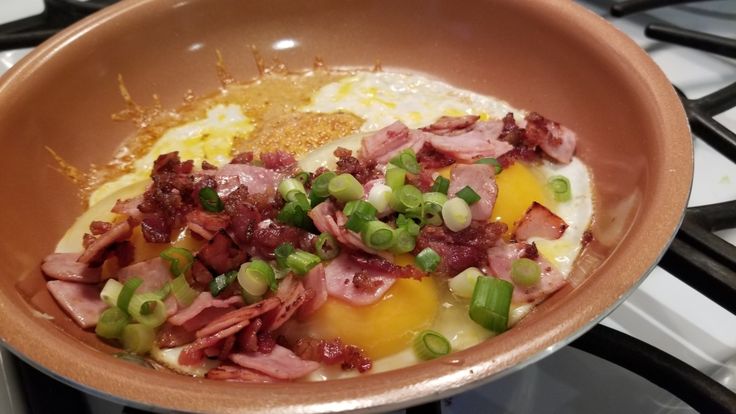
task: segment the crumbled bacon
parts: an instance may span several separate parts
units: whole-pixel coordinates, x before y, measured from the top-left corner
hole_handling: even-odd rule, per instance
[[[458,232],[453,232],[445,227],[425,226],[421,231],[417,239],[415,253],[429,247],[439,254],[442,259],[437,272],[454,275],[469,267],[476,266],[481,266],[486,259],[486,251],[496,243],[507,229],[505,224],[498,222],[492,223],[473,221],[469,227]]]
[[[383,280],[376,278],[365,270],[361,270],[354,275],[352,282],[356,289],[364,292],[371,293],[375,292],[379,287],[383,285]]]
[[[415,267],[410,265],[402,266],[397,265],[381,257],[360,252],[354,251],[349,253],[350,259],[364,269],[369,270],[373,270],[377,272],[395,277],[420,279],[423,277],[423,273]]]
[[[251,164],[254,158],[254,156],[253,152],[244,152],[237,155],[232,159],[230,163],[233,164]]]
[[[416,155],[417,160],[424,168],[435,169],[441,168],[452,164],[456,161],[444,153],[438,151],[432,146],[430,142],[424,142],[423,146]]]
[[[581,241],[582,246],[584,247],[591,243],[594,239],[593,232],[589,229],[588,228],[583,234]]]
[[[337,163],[336,173],[341,174],[345,173],[353,175],[362,185],[369,181],[378,177],[380,173],[376,168],[377,164],[375,160],[370,160],[362,161],[352,155],[352,151],[341,147],[339,147],[334,151],[334,155],[338,158]]]
[[[272,152],[260,153],[260,159],[263,163],[264,167],[270,169],[280,171],[290,171],[296,166],[296,160],[292,154],[281,150],[279,150]]]
[[[338,338],[328,341],[327,340],[305,337],[297,340],[294,346],[294,353],[301,358],[323,363],[327,365],[333,365],[340,364],[343,370],[357,369],[361,373],[371,370],[372,362],[364,353],[360,348],[353,345],[346,345]]]
[[[144,216],[141,222],[141,230],[146,241],[150,243],[166,243],[170,242],[172,229],[171,224],[164,216],[155,213]]]
[[[96,239],[96,237],[91,234],[87,233],[85,233],[82,240],[82,244],[84,248],[85,249],[89,248]]]
[[[290,243],[296,248],[311,252],[316,251],[314,246],[317,236],[302,229],[278,223],[271,220],[266,220],[257,225],[253,233],[252,241],[252,245],[259,256],[267,258],[274,258],[274,250],[281,244],[286,242]]]
[[[240,250],[227,233],[223,231],[219,231],[215,235],[207,244],[200,249],[196,256],[197,260],[210,269],[217,275],[225,273],[236,268],[246,261],[248,256],[244,251]]]
[[[204,170],[217,170],[218,168],[216,165],[212,164],[205,160],[203,160],[201,164],[201,169]]]
[[[271,332],[260,332],[256,335],[257,339],[257,352],[264,353],[262,354],[267,354],[272,352],[276,345],[276,340]]]
[[[103,221],[91,221],[89,228],[92,235],[98,236],[107,232],[112,228],[112,223]]]

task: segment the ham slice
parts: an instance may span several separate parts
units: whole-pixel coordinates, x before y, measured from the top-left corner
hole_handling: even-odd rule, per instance
[[[465,116],[459,116],[455,117],[449,116],[443,116],[429,126],[422,128],[422,130],[438,135],[448,136],[461,134],[473,126],[478,121],[480,117],[476,115],[467,115]]]
[[[571,130],[561,125],[538,114],[533,112],[526,116],[525,119],[519,122],[519,126],[526,129],[527,140],[537,145],[549,156],[558,162],[567,164],[571,161],[576,147],[577,138],[575,133]]]
[[[503,129],[503,121],[488,121],[486,122],[479,122],[475,124],[474,128],[467,132],[453,136],[445,136],[429,134],[428,140],[436,150],[440,151],[457,160],[467,162],[471,162],[477,158],[488,157],[497,158],[507,152],[512,150],[513,146],[507,142],[498,139]]]
[[[267,192],[275,190],[282,177],[282,175],[276,171],[257,166],[246,164],[227,164],[216,170],[207,170],[202,173],[209,174],[214,173],[214,177],[218,184],[217,191],[221,197],[227,196],[241,185],[247,186],[249,194],[254,194]]]
[[[539,266],[541,270],[541,277],[538,283],[529,287],[525,287],[515,284],[512,300],[515,303],[536,303],[540,302],[566,284],[564,276],[557,270],[545,259],[539,255],[534,245],[526,243],[515,243],[513,244],[499,245],[488,250],[488,257],[490,269],[494,275],[510,282],[514,283],[511,277],[511,267],[514,260],[525,257],[535,261]]]
[[[101,314],[108,306],[100,298],[100,289],[96,286],[58,280],[47,282],[47,289],[51,294],[63,310],[82,328],[90,328],[96,326]]]
[[[78,262],[79,253],[53,253],[44,258],[41,268],[45,275],[52,278],[71,282],[95,284],[99,282],[101,277],[101,267],[91,267],[86,264]]]
[[[116,276],[119,282],[124,283],[135,277],[141,278],[143,282],[136,292],[140,293],[157,291],[165,286],[171,278],[168,262],[158,257],[152,259],[134,264],[123,268],[119,270]]]
[[[202,362],[205,355],[205,350],[215,347],[223,340],[237,333],[249,324],[249,320],[243,320],[211,335],[199,338],[184,348],[179,356],[178,362],[183,365],[196,365]],[[212,350],[216,352],[210,353],[210,357],[219,354],[219,350]]]
[[[142,203],[144,198],[143,195],[139,195],[139,196],[132,198],[124,200],[117,200],[115,204],[111,210],[111,212],[119,214],[126,215],[136,221],[140,221],[142,217],[142,212],[138,209],[138,205]]]
[[[230,312],[214,320],[200,330],[198,330],[196,334],[198,338],[205,337],[226,329],[231,326],[236,325],[243,321],[248,321],[277,308],[281,304],[281,300],[276,297],[270,297],[254,304]]]
[[[307,318],[315,312],[326,302],[328,295],[324,265],[320,263],[309,271],[302,280],[304,287],[312,292],[312,297],[303,304],[299,309],[298,318],[302,320]]]
[[[130,222],[127,220],[116,224],[107,232],[101,235],[90,244],[80,256],[78,262],[88,264],[97,261],[104,253],[106,249],[114,243],[128,239],[132,233],[132,228]]]
[[[514,233],[514,238],[518,241],[525,241],[533,237],[538,237],[552,240],[559,239],[564,233],[568,225],[564,220],[539,203],[533,202],[519,223]]]
[[[364,251],[368,253],[384,256],[392,257],[389,253],[373,249],[365,245],[362,241],[361,237],[356,233],[345,229],[344,225],[347,221],[346,215],[336,209],[334,204],[331,200],[326,200],[313,208],[308,214],[317,228],[322,232],[329,233],[339,241],[342,245],[346,245],[355,249]]]
[[[301,282],[291,275],[280,282],[279,287],[275,296],[281,300],[281,305],[263,318],[265,331],[274,331],[284,324],[301,306],[308,298],[304,287]]]
[[[206,240],[209,240],[213,238],[217,232],[227,227],[230,221],[228,216],[224,214],[215,214],[200,210],[193,210],[186,215],[186,222],[189,229]]]
[[[210,292],[201,292],[199,295],[188,307],[184,308],[175,315],[169,318],[168,322],[174,325],[183,326],[189,323],[189,327],[199,325],[201,321],[193,322],[203,311],[212,308],[231,309],[232,306],[241,305],[243,302],[241,296],[235,296],[225,299],[217,299],[213,298]],[[205,324],[215,319],[221,315],[214,316],[210,319],[205,321]],[[195,328],[198,329],[205,325],[204,324]]]
[[[374,160],[379,163],[386,164],[396,152],[405,148],[412,146],[415,137],[409,136],[410,129],[400,121],[397,121],[392,124],[362,139],[361,146],[358,155],[362,160]]]
[[[230,365],[221,365],[208,371],[206,375],[208,379],[232,382],[251,383],[266,383],[277,382],[278,380],[262,373],[238,366]]]
[[[451,196],[466,186],[470,187],[482,198],[470,206],[473,220],[487,221],[490,217],[496,200],[498,189],[495,179],[495,174],[493,169],[490,165],[482,164],[455,164],[451,170],[450,186],[448,192]]]
[[[365,306],[376,302],[382,298],[395,282],[395,278],[391,276],[374,271],[370,274],[372,281],[379,285],[372,289],[361,289],[357,287],[353,281],[356,274],[365,270],[361,266],[351,259],[349,254],[344,252],[326,266],[325,271],[325,278],[328,295],[336,298],[356,306]]]
[[[242,367],[255,370],[274,378],[285,380],[292,380],[300,378],[318,369],[321,365],[316,362],[301,359],[288,349],[277,344],[271,353],[267,354],[259,353],[253,353],[247,354],[241,353],[231,354],[230,359],[235,363]]]

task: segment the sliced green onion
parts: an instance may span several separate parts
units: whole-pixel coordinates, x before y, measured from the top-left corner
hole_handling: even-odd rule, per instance
[[[403,214],[399,214],[396,220],[396,228],[405,228],[410,235],[415,236],[419,234],[421,228],[414,220],[408,217]]]
[[[301,210],[307,211],[311,208],[311,204],[305,193],[299,192],[294,190],[287,194],[287,198],[289,202],[295,203],[303,209]]]
[[[313,225],[311,218],[308,215],[308,207],[306,207],[298,201],[291,201],[286,203],[277,216],[277,220],[289,225],[306,229],[310,229]],[[306,204],[309,204],[308,200]],[[306,200],[305,196],[304,200]]]
[[[336,177],[336,173],[329,171],[324,173],[323,173],[313,180],[311,190],[311,194],[321,198],[325,198],[329,197],[330,193],[328,187],[331,180]]]
[[[392,189],[388,185],[382,184],[374,184],[369,193],[367,201],[374,206],[379,214],[384,214],[390,212],[390,201],[392,197]]]
[[[539,265],[533,260],[526,258],[521,258],[512,261],[511,268],[511,278],[515,283],[524,287],[529,287],[539,283],[541,276],[541,270]]]
[[[452,198],[443,205],[442,212],[442,216],[444,223],[451,231],[457,232],[466,228],[471,224],[472,216],[469,206],[462,198]]]
[[[437,176],[431,188],[431,191],[441,193],[446,195],[448,193],[450,181],[446,178],[442,176]]]
[[[362,240],[368,247],[379,250],[385,250],[391,247],[394,242],[394,229],[389,226],[389,225],[378,220],[373,220],[375,221],[368,222],[361,233]]]
[[[512,295],[514,287],[511,283],[501,279],[490,277],[479,277],[476,281],[469,309],[469,315],[471,319],[480,325],[489,330],[497,333],[501,333],[507,329],[509,312]]]
[[[278,186],[277,189],[280,194],[284,199],[288,201],[292,201],[288,196],[293,190],[299,193],[306,194],[306,191],[303,184],[298,180],[294,178],[288,178],[281,181]]]
[[[199,292],[193,289],[189,284],[186,279],[185,275],[180,275],[172,280],[170,283],[172,293],[173,293],[178,303],[184,306],[189,306],[196,298],[199,294]]]
[[[237,274],[237,279],[243,291],[254,297],[261,296],[265,294],[268,290],[275,291],[278,287],[276,280],[274,271],[269,264],[262,260],[252,260],[254,261],[242,264]]]
[[[327,199],[327,197],[321,197],[317,195],[313,192],[310,192],[309,197],[310,207],[315,207]]]
[[[100,294],[100,299],[104,302],[110,306],[117,306],[118,299],[121,292],[123,288],[123,284],[118,281],[114,279],[108,279],[102,290]]]
[[[274,254],[276,259],[277,265],[281,268],[287,268],[287,260],[288,256],[294,253],[295,249],[292,244],[287,242],[288,243],[283,243],[276,247]]]
[[[178,276],[188,271],[191,267],[194,261],[194,257],[190,251],[184,248],[178,247],[170,247],[160,252],[160,257],[170,264],[170,271],[173,276]]]
[[[129,324],[122,331],[121,339],[124,349],[129,352],[139,354],[145,354],[151,350],[155,339],[155,332],[153,328],[142,324]]]
[[[235,280],[238,275],[238,272],[233,270],[229,272],[219,275],[212,280],[209,284],[209,288],[212,296],[217,296],[224,290]]]
[[[387,185],[393,190],[391,191],[396,191],[403,186],[405,182],[406,170],[396,167],[392,167],[387,169],[385,176],[386,185]]]
[[[405,185],[398,190],[393,192],[393,196],[391,206],[395,211],[404,212],[419,208],[422,203],[422,193],[418,188],[412,185]]]
[[[470,267],[461,272],[449,280],[448,284],[452,293],[459,297],[466,298],[471,298],[473,294],[474,288],[478,277],[483,276],[483,274],[477,267]]]
[[[128,312],[134,320],[144,325],[154,328],[159,326],[164,323],[167,317],[166,306],[160,298],[155,293],[150,292],[146,293],[140,293],[133,295],[128,306]]]
[[[329,193],[339,201],[344,202],[361,199],[364,195],[363,187],[355,177],[349,174],[340,174],[331,180],[328,185]]]
[[[415,259],[416,264],[422,271],[427,272],[432,272],[436,270],[441,260],[440,256],[431,248],[427,247],[418,254]]]
[[[207,211],[212,212],[220,212],[224,210],[224,205],[217,193],[213,188],[209,187],[203,187],[199,192],[199,198],[201,206]]]
[[[298,173],[297,173],[292,177],[297,180],[304,185],[304,184],[308,183],[310,177],[309,173],[305,172],[306,171],[302,171]]]
[[[345,216],[350,216],[355,210],[360,200],[353,200],[346,203],[344,208],[343,209],[343,214],[345,214]]]
[[[455,196],[464,200],[468,205],[472,205],[481,199],[480,195],[479,195],[469,186],[465,186],[460,190],[456,192]]]
[[[445,194],[438,192],[429,192],[423,194],[424,211],[423,212],[424,223],[429,225],[438,226],[442,225],[443,221],[441,215],[442,207],[447,200],[447,196]]]
[[[413,344],[413,346],[415,353],[419,359],[428,360],[449,354],[451,351],[451,344],[443,335],[435,331],[429,330],[425,330],[416,335]]]
[[[336,240],[331,234],[327,233],[322,233],[318,238],[315,245],[315,249],[317,254],[322,261],[327,260],[335,258],[339,254],[340,250],[339,245]]]
[[[119,338],[121,335],[124,328],[130,321],[128,314],[116,306],[112,306],[104,311],[100,316],[94,331],[98,336],[109,339]]]
[[[563,176],[558,175],[550,178],[548,182],[548,185],[552,192],[556,201],[561,202],[568,201],[572,198],[572,194],[569,180]]]
[[[400,254],[401,253],[406,253],[410,252],[414,250],[416,244],[416,240],[414,236],[410,234],[408,229],[405,227],[399,227],[394,232],[394,243],[390,250],[394,253]]]
[[[413,174],[417,174],[421,171],[421,167],[417,160],[415,152],[410,148],[406,148],[408,149],[403,150],[391,159],[390,163],[409,172]]]
[[[477,160],[473,163],[478,164],[485,164],[493,166],[495,171],[495,174],[499,174],[503,169],[502,165],[500,163],[497,159],[493,158],[482,158]]]
[[[166,299],[171,292],[171,288],[170,283],[166,283],[166,284],[156,291],[151,293],[154,293],[158,298],[162,300]]]
[[[241,288],[242,293],[242,297],[245,303],[249,305],[257,303],[263,300],[263,296],[255,296],[250,294],[246,291],[242,289]]]
[[[320,257],[310,253],[302,250],[297,250],[289,255],[287,259],[287,266],[298,275],[303,275],[307,273],[315,266],[321,262]]]
[[[356,232],[360,232],[368,222],[376,219],[377,210],[373,205],[368,202],[361,200],[355,200],[346,204],[346,206],[343,212],[348,216],[348,220],[344,227]]]
[[[116,305],[121,309],[127,311],[131,300],[139,286],[144,282],[141,278],[136,277],[130,279],[124,284],[120,293],[119,293]]]

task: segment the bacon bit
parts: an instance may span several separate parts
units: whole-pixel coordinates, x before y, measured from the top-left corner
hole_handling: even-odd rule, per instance
[[[473,221],[469,227],[459,232],[453,232],[443,227],[427,226],[422,229],[417,239],[415,252],[417,253],[425,248],[430,247],[442,257],[439,267],[437,272],[453,275],[469,267],[475,266],[480,267],[486,259],[486,251],[495,244],[507,230],[507,226],[499,222],[492,223]]]
[[[274,251],[280,244],[288,242],[292,244],[296,248],[314,253],[317,236],[300,228],[280,224],[270,220],[260,223],[256,228],[253,233],[251,244],[259,256],[270,259],[274,258]]]
[[[352,345],[346,345],[338,338],[328,341],[327,340],[305,337],[297,340],[294,347],[294,352],[301,358],[323,363],[327,365],[333,365],[340,364],[343,370],[357,369],[361,373],[368,371],[372,368],[372,362],[359,347]]]
[[[281,150],[276,150],[278,151],[261,153],[259,158],[263,163],[265,168],[280,171],[292,171],[296,165],[296,160],[292,154]]]
[[[103,234],[109,231],[112,227],[112,223],[103,221],[91,221],[89,228],[92,234],[93,235],[98,236]]]
[[[257,337],[257,351],[264,354],[268,354],[272,352],[276,345],[276,340],[271,332],[261,332],[256,335]]]
[[[523,246],[523,250],[520,254],[520,258],[527,258],[532,260],[536,260],[539,256],[539,253],[535,243],[529,243],[531,244],[526,244]]]
[[[367,254],[360,252],[353,251],[348,254],[351,260],[359,265],[364,269],[369,270],[373,270],[388,275],[399,278],[413,278],[419,280],[425,275],[417,268],[411,265],[399,266],[381,257]]]
[[[365,184],[367,182],[380,176],[380,172],[376,168],[377,164],[375,160],[362,161],[352,155],[352,151],[341,147],[339,147],[334,151],[334,155],[338,158],[337,163],[336,173],[339,174],[345,173],[353,175],[361,184]]]
[[[201,164],[201,169],[204,170],[215,170],[219,168],[216,165],[212,164],[205,160],[203,160]]]
[[[594,240],[594,236],[592,232],[592,230],[588,229],[583,234],[581,241],[583,247],[587,246],[589,244]]]
[[[438,151],[432,146],[430,142],[424,142],[423,146],[416,155],[417,160],[424,168],[435,169],[441,168],[453,164],[456,160],[443,153]]]
[[[254,158],[254,156],[253,152],[249,151],[247,152],[240,153],[233,158],[230,163],[233,164],[251,164]]]
[[[207,244],[200,249],[196,256],[197,259],[209,269],[213,270],[215,274],[222,274],[235,269],[247,260],[248,255],[237,246],[226,232],[220,230]]]
[[[85,249],[89,248],[92,244],[97,238],[92,235],[88,233],[84,233],[82,241],[82,244],[84,248]]]
[[[366,293],[374,293],[379,287],[383,285],[383,281],[380,279],[372,277],[369,273],[364,270],[361,270],[354,275],[352,282],[356,289]]]

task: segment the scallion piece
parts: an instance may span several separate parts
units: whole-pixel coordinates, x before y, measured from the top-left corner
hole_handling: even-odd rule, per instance
[[[116,280],[111,278],[107,280],[100,294],[100,299],[104,302],[110,306],[117,306],[118,299],[121,292],[123,288],[123,284]]]
[[[276,247],[274,254],[276,259],[277,265],[281,268],[287,268],[287,260],[288,256],[294,253],[295,249],[292,244],[287,242],[288,243],[283,243]]]
[[[302,171],[297,173],[292,177],[297,180],[304,185],[305,183],[306,185],[309,181],[310,175],[308,172]]]
[[[392,190],[390,186],[383,184],[374,184],[369,193],[367,201],[374,206],[379,214],[384,214],[390,212],[390,201],[392,197]]]
[[[172,280],[170,283],[172,293],[173,293],[178,303],[184,306],[189,306],[196,298],[199,294],[199,292],[190,287],[185,275],[180,275]]]
[[[472,219],[472,215],[469,207],[465,200],[456,197],[449,200],[442,206],[442,216],[445,226],[452,231],[457,232],[467,228],[471,223]]]
[[[511,266],[511,277],[514,282],[515,283],[524,287],[529,287],[539,283],[541,276],[541,270],[539,265],[533,260],[526,258],[521,258],[512,261]]]
[[[478,164],[485,164],[493,166],[495,171],[495,174],[499,174],[503,169],[502,165],[500,163],[497,159],[493,158],[482,158],[477,160],[473,163]]]
[[[548,182],[548,185],[552,192],[556,201],[561,202],[570,201],[572,194],[569,180],[563,176],[558,175],[550,178]]]
[[[343,212],[348,216],[348,220],[345,225],[346,228],[355,232],[361,232],[365,225],[369,222],[376,219],[377,210],[373,205],[368,202],[361,200],[355,200],[346,204],[346,206]]]
[[[140,293],[133,295],[128,306],[128,312],[134,320],[144,325],[154,328],[159,326],[164,323],[167,317],[166,306],[160,298],[152,291],[147,293]]]
[[[279,193],[284,199],[288,201],[292,201],[292,198],[289,196],[291,192],[295,191],[298,193],[305,194],[306,196],[306,191],[303,184],[298,180],[294,178],[288,178],[281,181],[278,186],[277,189]]]
[[[311,194],[321,198],[329,197],[330,193],[328,187],[331,180],[336,177],[336,173],[328,171],[323,173],[313,180],[311,190]]]
[[[477,278],[484,275],[477,267],[469,267],[449,280],[448,284],[452,293],[459,297],[466,298],[471,298],[473,294],[474,289]]]
[[[456,192],[455,196],[464,200],[468,205],[472,205],[481,199],[480,195],[478,195],[470,186],[466,186]]]
[[[95,329],[95,333],[102,338],[112,339],[120,337],[124,328],[130,321],[128,314],[116,306],[112,306],[104,311],[100,316]]]
[[[393,157],[390,161],[390,163],[409,172],[413,174],[417,174],[421,171],[421,167],[417,160],[415,152],[410,148],[406,148],[408,149],[403,150]]]
[[[144,354],[150,351],[153,345],[155,338],[155,332],[153,328],[142,324],[129,324],[122,330],[121,341],[125,350],[132,353],[139,354]]]
[[[391,247],[394,242],[394,229],[387,224],[379,220],[374,220],[366,224],[361,233],[362,240],[368,247],[379,250],[385,250]]]
[[[287,258],[287,266],[298,275],[303,275],[307,273],[315,266],[321,262],[320,257],[310,253],[302,250],[297,250],[291,254]]]
[[[318,238],[315,245],[315,249],[317,254],[322,261],[327,260],[335,258],[340,252],[340,248],[335,238],[331,234],[327,233],[322,233]]]
[[[435,331],[429,330],[424,330],[417,334],[413,342],[413,346],[415,353],[419,359],[425,360],[429,360],[449,354],[451,351],[451,344],[443,335]]]
[[[361,199],[364,195],[363,187],[355,177],[349,174],[340,174],[331,180],[328,185],[329,193],[339,201],[344,202]]]
[[[441,214],[442,210],[442,207],[447,200],[447,196],[445,194],[438,192],[429,192],[423,194],[423,198],[424,208],[423,213],[424,223],[434,226],[440,226],[443,222]]]
[[[238,272],[233,270],[229,272],[219,275],[212,280],[209,284],[210,293],[216,297],[224,290],[235,280],[238,275]]]
[[[289,202],[295,203],[303,209],[301,210],[307,211],[311,208],[311,204],[307,197],[305,193],[299,192],[294,190],[287,194],[287,198]]]
[[[388,167],[385,176],[385,180],[386,184],[393,190],[391,191],[396,191],[402,187],[405,182],[406,170],[396,167]]]
[[[409,234],[413,236],[417,236],[421,229],[419,224],[418,224],[412,219],[408,217],[403,214],[399,214],[396,220],[396,228],[405,228]]]
[[[431,188],[431,191],[441,193],[446,195],[448,193],[450,181],[446,178],[442,176],[437,176]]]
[[[161,258],[169,263],[171,274],[176,277],[188,271],[191,267],[194,261],[194,257],[190,251],[184,248],[178,247],[169,247],[160,253]]]
[[[422,203],[422,193],[418,188],[412,185],[405,185],[398,190],[393,192],[393,196],[391,206],[395,211],[406,212],[419,208]]]
[[[431,248],[428,247],[424,249],[416,256],[415,261],[416,265],[424,272],[432,272],[436,270],[441,260],[440,256]]]
[[[310,205],[311,207],[315,207],[327,199],[327,197],[321,197],[317,195],[312,191],[309,195],[309,199]]]
[[[394,232],[394,243],[390,250],[394,253],[400,254],[410,252],[414,250],[416,244],[416,240],[414,236],[410,234],[408,229],[405,227],[398,227]]]
[[[306,229],[310,229],[313,225],[311,218],[308,215],[308,207],[306,207],[298,201],[291,201],[286,203],[277,216],[277,220],[289,225]],[[306,204],[309,204],[308,200]]]
[[[275,277],[275,273],[269,264],[262,260],[252,260],[254,261],[242,264],[237,274],[237,279],[242,289],[250,295],[254,297],[264,295],[269,289],[275,292],[278,286]]]
[[[224,205],[217,193],[213,188],[209,187],[203,187],[199,192],[199,197],[200,203],[204,210],[211,212],[220,212],[224,210]]]
[[[469,310],[469,315],[472,320],[487,329],[497,333],[501,333],[507,329],[509,312],[512,295],[514,287],[511,283],[501,279],[490,277],[478,277],[475,284]]]
[[[144,282],[141,278],[136,277],[128,280],[123,286],[118,296],[116,306],[123,310],[127,311],[131,300],[139,286]]]

